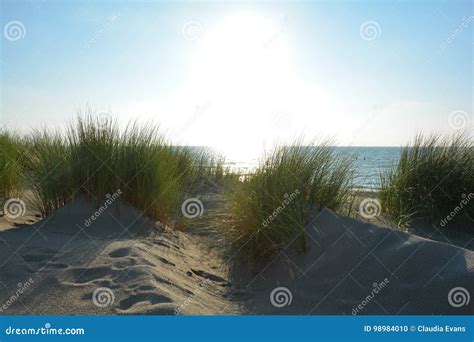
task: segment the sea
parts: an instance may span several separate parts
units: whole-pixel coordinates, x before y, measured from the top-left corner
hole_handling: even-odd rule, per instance
[[[380,174],[398,163],[401,151],[401,147],[334,147],[336,152],[344,155],[348,155],[354,162],[355,168],[355,183],[353,187],[366,190],[377,190],[380,186]],[[249,160],[239,159],[239,160],[226,157],[225,165],[235,171],[242,173],[251,173],[258,165],[258,159],[247,159]]]

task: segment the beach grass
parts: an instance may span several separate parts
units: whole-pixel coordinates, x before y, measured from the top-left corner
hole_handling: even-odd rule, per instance
[[[466,133],[459,133],[449,136],[433,135],[429,136],[417,135],[412,144],[402,149],[399,163],[381,175],[380,191],[379,195],[383,209],[399,222],[399,226],[407,226],[413,218],[420,218],[431,223],[449,227],[453,223],[474,220],[474,193],[474,147],[473,142]]]
[[[231,219],[225,224],[225,231],[236,246],[244,246],[250,258],[267,258],[291,244],[296,250],[303,250],[305,245],[304,230],[311,208],[315,205],[349,215],[353,198],[354,165],[350,155],[337,153],[330,141],[308,146],[298,141],[290,146],[278,146],[268,153],[256,170],[239,181],[239,175],[224,167],[224,160],[208,150],[173,145],[162,135],[158,126],[152,123],[140,124],[132,122],[121,130],[115,119],[97,117],[91,114],[77,116],[65,131],[36,130],[23,138],[7,132],[0,132],[0,198],[6,199],[22,188],[32,190],[35,205],[44,217],[79,196],[85,196],[99,204],[112,194],[120,192],[120,200],[136,207],[152,218],[166,224],[178,226],[185,220],[180,209],[184,200],[212,190],[223,191],[225,200],[220,212]],[[401,226],[407,225],[413,217],[444,225],[471,220],[474,216],[474,149],[472,140],[463,133],[448,137],[437,135],[416,137],[413,144],[402,149],[399,163],[381,175],[379,196],[383,207]]]
[[[262,165],[257,168],[253,174],[246,177],[242,182],[238,182],[227,190],[226,210],[228,210],[230,217],[225,230],[235,247],[242,250],[243,254],[251,259],[263,260],[273,256],[284,248],[289,247],[302,252],[305,248],[305,237],[304,230],[313,204],[340,212],[350,199],[353,176],[352,162],[349,158],[336,154],[328,142],[317,146],[306,146],[298,141],[291,146],[279,146],[267,155]]]
[[[181,201],[198,186],[206,182],[218,182],[222,174],[222,161],[217,160],[209,153],[171,145],[159,132],[159,127],[151,123],[143,125],[131,123],[121,132],[116,121],[111,118],[99,118],[92,115],[83,115],[76,118],[65,132],[36,131],[25,139],[27,148],[22,165],[27,186],[33,190],[38,208],[44,217],[78,196],[85,196],[99,204],[107,198],[116,193],[120,193],[120,200],[136,207],[152,218],[167,224],[177,224],[181,217],[179,210]]]
[[[11,196],[18,190],[21,183],[21,177],[20,179],[21,169],[20,161],[23,151],[23,146],[20,139],[9,133],[4,131],[0,131],[0,199],[5,200]]]
[[[25,154],[21,161],[22,167],[22,176],[26,188],[32,191],[31,204],[38,209],[43,217],[47,216],[54,210],[66,204],[72,197],[73,193],[71,173],[70,154],[64,136],[58,132],[43,130],[36,130],[25,138]]]

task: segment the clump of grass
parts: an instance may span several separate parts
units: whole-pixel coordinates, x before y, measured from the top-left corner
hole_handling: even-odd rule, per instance
[[[342,209],[351,196],[350,190],[352,186],[353,175],[352,164],[349,158],[336,154],[331,146],[327,143],[317,146],[305,146],[299,142],[292,146],[282,146],[275,149],[267,156],[264,162],[251,176],[247,176],[242,182],[231,188],[228,194],[228,208],[230,212],[230,219],[228,233],[234,245],[244,251],[245,255],[252,259],[264,259],[269,258],[290,245],[300,251],[305,249],[305,237],[304,230],[311,206],[315,204],[338,211]]]
[[[70,124],[69,128],[66,134],[67,149],[70,156],[70,167],[72,184],[75,191],[82,193],[97,200],[102,200],[108,193],[115,192],[121,188],[119,173],[122,173],[134,165],[134,160],[127,160],[131,163],[127,165],[120,163],[119,157],[126,144],[131,145],[128,141],[124,141],[122,148],[120,148],[122,143],[118,126],[114,120],[97,118],[90,115],[84,117],[78,116],[74,122]]]
[[[78,117],[64,134],[45,132],[37,132],[28,139],[28,149],[24,163],[25,175],[38,200],[38,207],[44,216],[78,196],[87,196],[99,204],[109,195],[120,191],[120,199],[140,209],[147,215],[166,224],[176,224],[181,217],[179,213],[180,203],[186,193],[191,191],[196,184],[208,176],[213,176],[214,163],[205,155],[188,151],[171,145],[160,134],[157,126],[149,123],[142,126],[135,123],[130,124],[121,132],[117,123],[112,119],[104,120],[88,115]]]
[[[4,201],[12,195],[16,191],[17,191],[21,183],[21,169],[20,160],[22,155],[23,149],[21,142],[18,138],[6,132],[0,131],[0,200]]]
[[[25,181],[25,186],[33,192],[32,204],[39,210],[43,217],[47,216],[54,210],[62,206],[69,201],[73,197],[74,191],[71,172],[71,157],[69,149],[65,142],[65,138],[58,132],[53,132],[44,130],[34,132],[25,139],[25,154],[22,160],[23,172],[23,177]]]
[[[421,135],[416,136],[412,145],[402,149],[399,163],[381,176],[380,197],[383,208],[399,221],[400,226],[407,226],[412,218],[420,218],[435,224],[451,215],[450,222],[461,222],[474,219],[474,200],[462,205],[462,210],[457,211],[462,201],[474,191],[474,147],[472,139],[465,133],[449,136],[432,135],[428,137]],[[456,210],[455,216],[450,214]]]
[[[170,144],[160,135],[158,127],[150,123],[142,126],[135,123],[129,124],[121,134],[116,123],[111,120],[102,123],[91,117],[84,119],[79,118],[68,134],[73,164],[73,176],[76,188],[81,186],[95,197],[102,198],[108,193],[121,189],[125,201],[143,210],[149,216],[165,223],[169,223],[181,216],[175,212],[180,208],[180,202],[187,193],[191,193],[196,186],[207,176],[205,166],[210,166],[209,156],[200,152],[174,146]]]

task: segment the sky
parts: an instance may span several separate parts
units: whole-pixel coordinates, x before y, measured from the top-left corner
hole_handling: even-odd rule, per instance
[[[284,143],[302,136],[309,140],[331,138],[340,146],[403,146],[418,132],[436,132],[447,133],[462,129],[473,130],[473,37],[474,15],[471,1],[391,1],[217,2],[111,1],[56,1],[48,0],[2,1],[1,13],[0,118],[2,127],[23,132],[39,127],[64,127],[78,113],[93,112],[102,118],[114,117],[122,124],[132,120],[157,122],[174,143],[213,146],[230,155],[255,153],[277,142]]]

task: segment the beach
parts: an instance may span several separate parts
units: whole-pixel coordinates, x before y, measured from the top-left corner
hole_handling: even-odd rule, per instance
[[[87,228],[84,220],[99,209],[89,200],[80,197],[41,221],[31,212],[24,216],[37,222],[23,225],[20,220],[1,220],[0,245],[1,315],[107,315],[111,314],[188,315],[258,315],[262,314],[331,315],[414,315],[472,314],[471,306],[455,307],[447,300],[450,289],[459,287],[470,288],[474,280],[474,251],[344,217],[327,209],[315,209],[305,229],[307,247],[304,255],[285,248],[262,268],[252,267],[232,252],[222,233],[204,225],[198,229],[171,230],[148,218],[132,207],[120,204],[110,206]],[[203,205],[206,210],[218,205],[218,195],[210,193]]]

